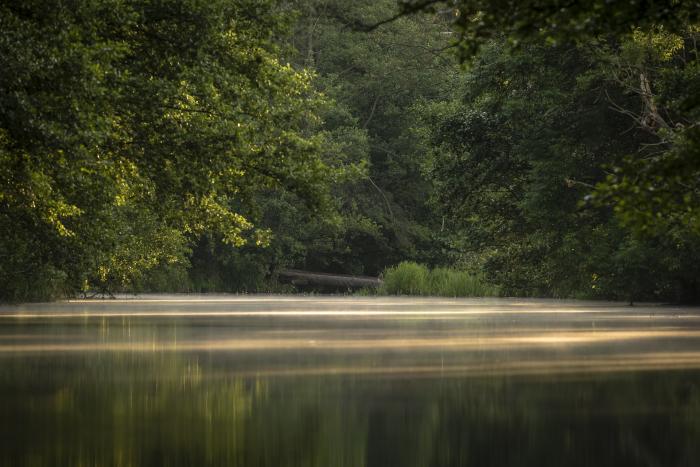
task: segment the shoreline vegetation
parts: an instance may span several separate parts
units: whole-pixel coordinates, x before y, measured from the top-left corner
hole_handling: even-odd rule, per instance
[[[300,271],[283,271],[260,283],[253,290],[227,288],[221,284],[208,284],[208,287],[196,288],[186,283],[161,283],[156,287],[143,287],[137,290],[123,290],[119,293],[236,293],[249,294],[264,293],[298,295],[319,293],[339,295],[380,296],[465,297],[499,297],[503,296],[499,287],[488,282],[483,274],[447,267],[431,267],[411,261],[404,261],[395,266],[387,268],[377,277],[338,275]],[[83,296],[96,296],[109,297],[111,293],[93,292]]]
[[[500,289],[496,286],[488,283],[483,275],[446,267],[429,268],[424,265],[414,262],[402,262],[396,266],[388,268],[382,274],[383,284],[377,288],[376,293],[380,295],[407,295],[449,297],[500,297]]]
[[[384,278],[381,289],[359,292],[415,295],[545,297],[700,304],[700,0],[640,2],[578,1],[564,8],[555,0],[504,2],[381,0],[60,0],[32,1],[0,0],[0,302],[22,302],[132,292],[253,292],[346,291],[355,287],[329,276]],[[327,287],[315,287],[308,278],[313,275]]]

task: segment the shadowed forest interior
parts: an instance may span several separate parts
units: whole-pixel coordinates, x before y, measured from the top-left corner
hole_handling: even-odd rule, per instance
[[[282,269],[383,277],[383,293],[465,296],[499,295],[697,302],[700,297],[700,122],[699,1],[619,2],[502,1],[313,0],[119,0],[1,1],[0,15],[0,301],[22,301],[121,292],[292,292],[298,288],[279,279]]]

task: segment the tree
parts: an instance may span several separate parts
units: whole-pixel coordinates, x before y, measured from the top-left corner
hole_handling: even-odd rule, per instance
[[[622,222],[630,228],[642,234],[670,233],[700,235],[700,102],[697,97],[700,90],[700,58],[697,44],[700,37],[700,28],[689,25],[678,33],[670,33],[660,27],[648,32],[637,30],[614,45],[602,43],[595,48],[600,70],[610,82],[622,87],[637,102],[635,107],[623,106],[611,99],[611,106],[629,118],[631,122],[650,136],[651,143],[639,151],[629,154],[597,188],[596,202],[613,204]]]
[[[292,43],[299,51],[296,61],[300,65],[313,67],[318,74],[316,85],[334,104],[324,115],[324,130],[327,137],[328,156],[337,160],[343,153],[362,166],[358,176],[333,185],[343,225],[334,237],[328,241],[335,246],[310,256],[318,261],[309,261],[307,266],[342,272],[378,274],[387,266],[405,259],[416,259],[429,262],[445,261],[440,246],[432,232],[439,223],[426,204],[431,182],[420,171],[424,154],[412,129],[416,117],[410,111],[417,102],[434,100],[445,93],[458,76],[457,60],[449,52],[449,27],[443,20],[425,16],[404,17],[384,28],[370,32],[358,31],[353,25],[377,20],[396,10],[394,0],[354,2],[350,4],[333,0],[296,3],[301,12]]]
[[[403,16],[417,12],[438,12],[444,17],[451,17],[459,35],[458,42],[465,58],[474,56],[481,46],[498,37],[506,37],[511,45],[518,45],[522,40],[543,39],[550,43],[557,43],[578,40],[585,41],[592,37],[630,33],[636,28],[647,30],[661,27],[670,32],[684,31],[687,26],[700,20],[700,0],[611,1],[607,0],[592,0],[584,2],[555,0],[456,0],[452,1],[438,0],[397,0],[398,11],[372,23],[363,23],[365,29],[373,29]]]
[[[434,204],[446,218],[446,231],[454,248],[461,253],[461,261],[473,267],[486,269],[493,281],[503,285],[508,294],[692,300],[695,289],[698,238],[679,233],[669,238],[659,235],[640,236],[619,223],[619,215],[602,202],[595,206],[583,203],[607,177],[605,167],[621,165],[629,154],[636,154],[655,143],[654,135],[631,124],[628,116],[610,105],[609,98],[625,109],[639,106],[638,96],[608,77],[605,67],[596,67],[600,60],[585,47],[573,45],[549,45],[536,40],[513,50],[502,41],[493,41],[476,56],[464,78],[463,85],[451,100],[427,106],[423,112],[429,146],[434,148],[426,173],[435,180]]]
[[[264,241],[265,232],[256,229],[245,214],[251,210],[251,193],[261,187],[284,187],[316,206],[323,204],[325,187],[322,181],[325,166],[318,157],[317,140],[305,131],[307,122],[315,119],[310,102],[315,99],[309,75],[283,63],[274,37],[284,29],[282,12],[273,1],[223,0],[203,3],[194,1],[95,0],[83,1],[0,3],[0,66],[4,70],[0,79],[0,273],[1,299],[22,299],[130,284],[146,270],[164,262],[183,262],[190,241],[205,232],[216,232],[231,246]]]

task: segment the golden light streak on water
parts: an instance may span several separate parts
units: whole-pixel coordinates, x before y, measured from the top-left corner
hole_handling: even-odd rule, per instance
[[[429,373],[439,370],[447,373],[526,371],[615,371],[628,368],[694,368],[700,366],[700,309],[646,305],[632,308],[618,303],[545,300],[352,297],[216,296],[212,297],[160,296],[111,300],[74,300],[55,303],[0,307],[0,357],[136,353],[141,354],[169,353],[183,355],[190,353],[211,353],[238,363],[237,371],[250,371],[250,364],[237,359],[256,358],[262,367],[271,356],[281,361],[273,368],[257,368],[275,374],[312,372],[353,374],[396,373]],[[320,359],[297,369],[292,357]],[[373,358],[373,366],[367,368],[366,359]],[[343,359],[343,366],[331,364]]]
[[[227,339],[206,339],[191,341],[174,341],[162,340],[122,342],[56,343],[6,344],[1,340],[19,340],[20,336],[0,336],[0,352],[90,352],[94,351],[111,352],[131,351],[136,352],[158,351],[162,352],[185,351],[246,351],[315,349],[320,350],[366,350],[370,351],[383,350],[407,351],[423,349],[439,350],[464,349],[476,350],[481,349],[504,349],[526,347],[550,347],[554,346],[596,344],[657,339],[700,339],[700,331],[679,330],[675,331],[637,331],[555,332],[514,336],[490,335],[478,335],[454,338],[449,336],[430,338],[381,338],[377,339],[311,338],[302,335],[298,338],[250,339],[243,338]]]
[[[0,319],[17,318],[29,319],[34,318],[119,317],[240,317],[332,317],[336,318],[349,317],[391,317],[401,319],[410,317],[435,318],[458,316],[487,316],[510,315],[522,316],[528,314],[539,315],[558,314],[583,314],[587,315],[604,314],[610,314],[610,310],[604,309],[568,309],[564,308],[552,310],[514,310],[500,309],[478,310],[438,311],[423,310],[417,311],[382,311],[346,310],[286,310],[282,311],[266,310],[244,311],[199,311],[194,313],[185,311],[160,311],[138,310],[127,312],[96,312],[92,311],[74,312],[62,312],[56,313],[35,311],[12,313],[0,313]],[[629,319],[648,319],[655,316],[643,315],[635,316],[614,316],[614,318]],[[700,318],[696,315],[686,315],[672,314],[677,318],[682,317],[694,319]]]

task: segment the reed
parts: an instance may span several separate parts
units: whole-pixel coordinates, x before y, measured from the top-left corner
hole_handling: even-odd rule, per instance
[[[434,269],[430,269],[424,265],[413,262],[403,262],[395,266],[386,269],[382,275],[383,285],[378,292],[390,295],[414,295],[456,297],[475,297],[498,296],[499,291],[498,287],[488,283],[482,275],[452,268],[439,267]]]

